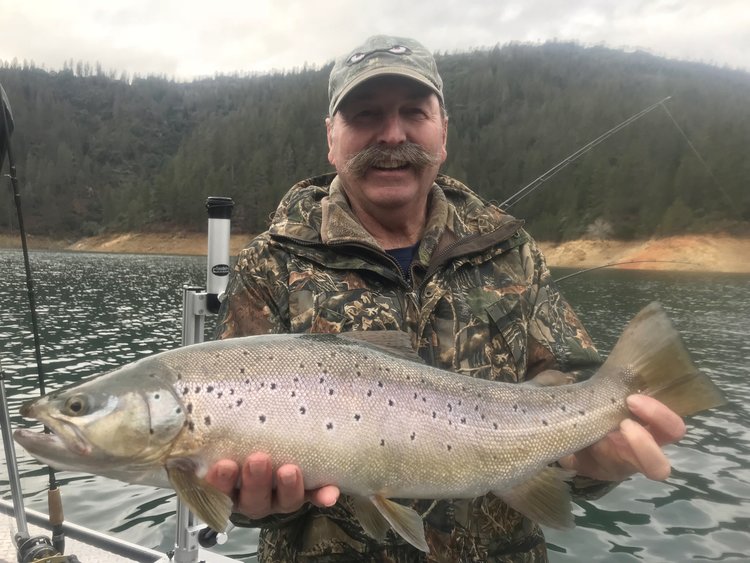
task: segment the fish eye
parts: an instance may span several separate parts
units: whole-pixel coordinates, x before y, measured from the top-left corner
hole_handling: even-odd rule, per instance
[[[69,414],[73,416],[78,416],[85,415],[88,411],[88,403],[87,398],[83,395],[74,395],[66,400],[64,407],[65,411]]]

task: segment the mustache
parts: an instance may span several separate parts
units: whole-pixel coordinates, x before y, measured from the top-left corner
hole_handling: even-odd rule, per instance
[[[390,146],[376,144],[370,145],[348,159],[345,165],[345,171],[356,177],[363,177],[369,168],[376,166],[385,166],[396,163],[400,165],[408,164],[420,170],[439,162],[438,156],[431,154],[421,146],[415,143],[406,142],[398,145]]]

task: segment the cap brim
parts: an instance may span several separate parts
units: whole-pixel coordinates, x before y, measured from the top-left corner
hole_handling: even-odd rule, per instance
[[[381,67],[364,72],[345,87],[330,108],[331,117],[337,110],[341,103],[350,92],[360,85],[374,78],[382,76],[398,76],[410,79],[419,83],[427,87],[436,94],[442,103],[443,100],[442,93],[434,84],[419,73],[410,69],[399,66]]]

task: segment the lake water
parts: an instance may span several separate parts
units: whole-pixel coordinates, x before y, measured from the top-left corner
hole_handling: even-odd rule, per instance
[[[667,308],[699,367],[724,389],[732,404],[690,419],[687,438],[667,449],[675,467],[669,481],[657,483],[638,477],[626,481],[598,502],[580,502],[575,508],[577,528],[572,531],[547,533],[552,561],[750,561],[750,306],[750,276],[600,270],[562,281],[563,289],[604,353],[610,350],[625,323],[645,304],[657,299]],[[180,343],[182,285],[204,283],[205,259],[192,257],[86,254],[33,252],[31,256],[35,279],[47,391],[161,350],[176,347]],[[174,545],[174,500],[171,491],[131,485],[89,475],[62,472],[57,475],[61,483],[66,519],[164,552]],[[36,371],[21,251],[0,251],[0,365],[8,377],[9,408],[14,426],[25,425],[16,414],[22,401],[36,396]],[[17,447],[26,507],[46,512],[47,471]],[[246,560],[255,549],[256,533],[236,528],[220,552]],[[0,495],[9,499],[7,469],[0,467]]]

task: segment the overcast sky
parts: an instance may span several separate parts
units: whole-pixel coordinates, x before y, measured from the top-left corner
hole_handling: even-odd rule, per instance
[[[584,45],[602,44],[614,48],[645,50],[657,55],[710,63],[750,71],[750,0],[517,0],[370,0],[10,0],[0,0],[0,61],[27,60],[51,70],[62,68],[66,60],[100,63],[105,70],[142,74],[163,74],[180,80],[225,73],[290,69],[307,63],[319,66],[350,50],[370,34],[384,33],[414,37],[434,51],[448,52],[520,41],[574,40]]]

